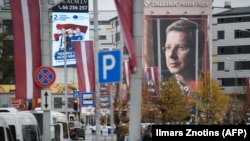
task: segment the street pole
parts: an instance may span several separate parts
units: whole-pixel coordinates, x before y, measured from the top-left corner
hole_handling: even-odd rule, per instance
[[[114,96],[116,89],[115,91],[115,86],[116,86],[114,82],[112,85],[110,97],[110,117],[111,131],[111,141],[114,141],[114,106],[113,108],[114,104],[113,106],[114,101],[113,103],[114,99],[113,101],[113,94]]]
[[[46,66],[50,66],[50,62],[51,58],[50,54],[49,35],[50,32],[49,31],[50,27],[49,29],[48,11],[48,0],[41,0],[41,19],[42,25],[41,29],[42,35],[41,39],[42,61],[42,65]],[[43,115],[43,141],[47,141],[51,140],[51,134],[50,129],[51,131],[50,118],[50,110],[44,110]],[[43,90],[50,90],[49,86],[48,88],[43,88]],[[53,102],[49,101],[49,105],[50,104]],[[41,92],[42,94],[42,91]]]
[[[198,31],[199,33],[198,29],[199,31],[197,23],[195,23],[196,27],[196,47],[195,52],[196,50],[195,57],[195,88],[197,91],[198,85],[198,72],[199,66],[197,65],[199,65],[198,61],[199,63],[198,58]],[[196,106],[195,119],[195,123],[197,126],[198,122],[198,105],[196,101]]]
[[[95,91],[96,89],[95,96],[95,107],[96,111],[95,114],[96,120],[95,118],[96,124],[96,141],[99,141],[100,135],[100,120],[99,122],[100,116],[100,85],[96,82],[98,82],[98,68],[97,59],[99,47],[99,43],[98,20],[98,0],[93,0],[93,8],[94,14],[93,12],[94,18],[94,49],[95,55],[94,53],[95,73]]]
[[[66,41],[66,37],[64,34],[64,75],[65,85],[64,83],[65,87],[64,86],[65,93],[65,97],[64,95],[65,99],[64,97],[65,101],[65,106],[64,104],[65,108],[65,114],[67,117],[68,120],[68,99],[67,101],[68,98],[67,97],[68,93],[67,92],[68,88],[67,83],[67,75],[68,77],[67,72],[67,59],[66,44],[67,44]]]
[[[129,129],[129,141],[141,141],[141,103],[142,93],[141,89],[142,85],[142,74],[141,76],[142,70],[142,63],[141,59],[142,55],[142,29],[143,29],[141,25],[143,25],[143,9],[144,3],[143,5],[144,0],[134,0],[133,3],[133,36],[135,48],[137,65],[137,70],[131,77],[131,96],[130,100],[131,104],[130,112]]]
[[[161,37],[160,39],[161,34],[160,36],[161,31],[159,30],[161,30],[160,27],[160,19],[157,19],[157,38],[158,36],[157,41],[157,45],[158,59],[158,74],[161,74],[159,75],[158,76],[158,80],[160,80],[162,79],[161,76],[162,67],[161,62],[161,58],[162,60],[161,55],[161,50],[162,52],[161,47]]]

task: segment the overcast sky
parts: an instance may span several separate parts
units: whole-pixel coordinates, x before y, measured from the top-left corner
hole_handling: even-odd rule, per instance
[[[115,3],[114,5],[114,0],[98,0],[98,9],[99,11],[104,10],[116,10]],[[243,7],[250,6],[250,0],[228,0],[231,1],[231,6],[234,7]],[[218,7],[223,7],[226,0],[214,0],[213,5],[213,6]],[[89,11],[93,11],[93,0],[89,0]]]
[[[218,0],[214,0],[213,5],[214,6],[223,7],[225,2],[226,1],[231,1],[231,6],[234,7],[246,7],[250,6],[250,0]]]

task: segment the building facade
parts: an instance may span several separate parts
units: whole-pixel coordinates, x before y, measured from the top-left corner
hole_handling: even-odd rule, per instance
[[[218,80],[221,86],[222,90],[228,93],[245,93],[239,91],[238,86],[246,86],[248,78],[250,77],[249,73],[250,69],[250,61],[249,57],[250,53],[250,41],[249,43],[250,35],[250,7],[240,7],[238,8],[225,8],[223,12],[219,12],[213,15],[213,34],[212,36],[213,40],[212,57],[212,74],[213,78]]]
[[[248,7],[231,8],[230,5],[224,8],[213,8],[212,29],[212,63],[211,70],[213,78],[217,80],[220,83],[221,87],[225,92],[232,93],[236,91],[237,86],[246,85],[249,77],[250,67],[250,40],[249,42],[250,34],[250,8]],[[106,11],[98,11],[98,34],[99,44],[96,50],[101,50],[107,48],[122,48],[124,47],[121,35],[119,20],[117,16],[117,11],[114,10]],[[4,47],[8,47],[8,50],[2,48],[0,51],[0,60],[7,56],[13,59],[13,32],[9,0],[0,0],[0,33],[8,34],[5,40],[0,44]],[[75,67],[68,67],[68,84],[77,84],[77,73]],[[55,83],[60,85],[64,85],[64,68],[56,67],[55,69],[57,77]],[[90,40],[94,40],[94,12],[89,10],[90,18]],[[0,93],[7,93],[15,89],[13,86],[6,86],[6,88],[0,88]],[[5,94],[4,99],[0,100],[0,106],[6,104],[10,105],[11,102]],[[14,85],[14,74],[10,74],[10,79],[8,83]],[[54,96],[64,102],[64,94]],[[7,75],[0,69],[0,79]],[[241,93],[238,90],[237,93]],[[12,94],[9,96],[13,96],[13,92]],[[53,5],[48,6],[52,7]]]
[[[0,70],[0,79],[4,78],[9,77],[8,82],[1,83],[0,88],[0,107],[4,107],[12,105],[11,97],[15,97],[14,92],[15,88],[14,81],[14,64],[13,60],[14,56],[13,51],[14,50],[13,45],[13,33],[12,20],[9,0],[0,0],[0,34],[7,34],[3,39],[2,37],[0,52],[0,64],[7,66],[5,67],[0,65],[1,69]],[[99,33],[98,39],[99,45],[94,50],[102,50],[108,48],[120,48],[124,46],[121,45],[119,24],[117,15],[117,11],[113,10],[98,11],[98,35]],[[58,103],[65,100],[64,92],[59,90],[65,85],[64,72],[64,66],[60,67],[54,67],[55,73],[56,71],[56,76],[55,85],[52,85],[53,101],[56,101],[52,107],[52,109],[56,109],[63,112],[63,106]],[[73,67],[67,67],[67,83],[73,86],[77,86],[78,81],[76,67],[72,66]],[[94,28],[94,11],[89,11],[90,22],[89,33],[89,39],[94,41],[94,33],[95,35]],[[4,63],[4,58],[12,58],[13,67],[10,63]],[[72,89],[68,94],[68,101],[72,101]],[[54,5],[48,5],[50,13]],[[49,24],[52,25],[53,20],[49,19]],[[26,102],[24,101],[20,101],[20,106]],[[58,0],[54,0],[54,4],[58,4]],[[72,109],[72,105],[70,104],[67,106]]]

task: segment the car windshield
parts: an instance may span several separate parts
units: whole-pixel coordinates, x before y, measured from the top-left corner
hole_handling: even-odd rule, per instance
[[[23,125],[22,128],[23,136],[23,140],[26,141],[39,141],[37,128],[36,125]]]

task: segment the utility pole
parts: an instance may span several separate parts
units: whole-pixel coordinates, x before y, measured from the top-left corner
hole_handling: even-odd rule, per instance
[[[50,62],[51,58],[50,54],[49,35],[50,32],[49,31],[50,27],[49,29],[48,11],[48,0],[41,0],[41,15],[42,25],[41,29],[42,33],[41,41],[42,59],[42,65],[45,66],[50,66]],[[51,135],[50,128],[51,130],[50,123],[50,110],[44,110],[43,117],[43,141],[47,141],[51,140]],[[47,90],[51,88],[43,88],[43,90]],[[48,104],[51,104],[51,101],[49,101],[50,103]]]
[[[142,54],[142,33],[143,17],[143,4],[144,0],[134,0],[133,3],[133,36],[135,48],[137,63],[137,71],[132,75],[131,80],[131,99],[130,97],[131,105],[130,111],[129,130],[129,140],[132,141],[141,141],[141,97],[142,93],[141,89],[142,85],[142,74],[141,76],[142,70],[142,64],[141,60]]]
[[[96,111],[95,115],[96,119],[95,118],[96,124],[96,141],[99,141],[100,135],[100,123],[99,119],[100,115],[100,85],[98,83],[98,63],[97,65],[98,60],[97,59],[99,47],[99,39],[98,22],[98,0],[93,0],[94,22],[94,50],[95,54],[94,55],[95,71],[95,91],[96,89],[95,96],[95,101],[96,99],[95,105]]]

